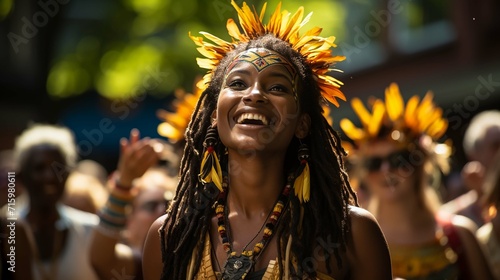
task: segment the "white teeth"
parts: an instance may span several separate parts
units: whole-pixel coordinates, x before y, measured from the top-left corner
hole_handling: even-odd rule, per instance
[[[240,125],[244,120],[261,120],[264,125],[268,125],[269,122],[268,121],[265,116],[259,114],[249,113],[245,113],[241,115],[240,116],[237,121]]]

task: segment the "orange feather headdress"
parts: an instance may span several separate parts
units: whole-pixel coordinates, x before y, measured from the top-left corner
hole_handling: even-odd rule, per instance
[[[157,131],[160,135],[168,138],[171,143],[176,143],[184,139],[186,130],[197,103],[201,95],[202,91],[198,88],[194,86],[193,93],[189,93],[182,89],[177,89],[175,92],[176,100],[173,101],[175,112],[170,112],[163,110],[159,110],[157,113],[158,117],[164,121],[158,125]]]
[[[341,119],[340,126],[343,131],[354,143],[358,147],[365,143],[384,137],[388,137],[393,140],[404,145],[408,145],[422,139],[422,136],[432,140],[424,143],[426,150],[440,156],[442,158],[447,158],[451,153],[451,143],[448,141],[443,144],[437,144],[438,139],[443,136],[448,127],[448,121],[442,116],[444,111],[433,103],[433,94],[430,90],[422,99],[417,95],[412,96],[405,105],[398,86],[395,82],[385,89],[385,101],[376,98],[371,104],[371,113],[363,104],[359,98],[353,98],[351,102],[352,108],[360,119],[362,127],[356,127],[350,119]],[[444,169],[444,165],[438,164]]]
[[[304,8],[300,7],[293,15],[287,11],[282,11],[280,2],[266,25],[262,22],[266,9],[266,2],[259,15],[244,2],[241,8],[232,0],[231,3],[238,13],[239,22],[243,33],[232,18],[227,21],[227,30],[233,41],[228,42],[206,32],[200,32],[204,37],[213,43],[205,42],[202,37],[197,37],[189,35],[198,47],[198,51],[206,58],[197,58],[198,65],[202,68],[210,70],[198,84],[201,89],[205,89],[210,81],[215,69],[226,54],[234,49],[238,44],[247,42],[267,34],[273,34],[278,38],[290,44],[293,49],[302,55],[306,62],[310,66],[324,98],[338,107],[339,105],[337,98],[345,101],[345,97],[339,88],[343,83],[327,74],[334,70],[330,67],[337,62],[345,60],[344,56],[332,56],[330,48],[335,46],[335,36],[325,38],[319,36],[322,30],[319,26],[313,28],[299,36],[299,29],[308,22],[313,13],[309,13],[304,19]]]

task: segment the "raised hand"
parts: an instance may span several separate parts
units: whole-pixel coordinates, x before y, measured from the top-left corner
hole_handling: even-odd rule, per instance
[[[140,133],[138,129],[132,129],[130,133],[129,139],[123,138],[120,141],[120,157],[117,170],[117,180],[121,187],[131,187],[133,180],[140,177],[151,167],[157,164],[159,157],[153,146],[153,140],[147,137],[140,140]]]

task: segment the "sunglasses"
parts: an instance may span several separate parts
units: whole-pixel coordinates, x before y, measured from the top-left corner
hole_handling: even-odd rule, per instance
[[[390,154],[384,157],[369,157],[364,160],[363,166],[366,170],[370,172],[374,172],[380,170],[381,166],[382,166],[383,162],[387,162],[392,170],[393,169],[401,168],[407,166],[411,162],[410,160],[411,152],[407,150],[401,150]]]

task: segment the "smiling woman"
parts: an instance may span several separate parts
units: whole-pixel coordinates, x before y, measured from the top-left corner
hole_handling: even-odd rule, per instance
[[[274,142],[277,149],[285,150],[292,138],[298,117],[297,89],[298,79],[297,73],[283,57],[277,53],[264,48],[252,48],[241,53],[231,62],[226,71],[223,87],[220,93],[217,108],[217,125],[222,142],[229,148],[235,148],[241,151],[251,151],[269,154]],[[307,115],[303,115],[304,121],[310,121]],[[285,139],[285,143],[279,142],[280,137]],[[227,124],[224,120],[228,120]]]
[[[432,92],[428,92],[422,99],[416,94],[405,104],[397,83],[392,83],[385,91],[385,100],[375,99],[371,104],[371,108],[366,109],[360,99],[352,99],[353,108],[360,119],[363,127],[358,128],[349,120],[343,119],[340,124],[345,133],[355,143],[359,164],[355,168],[359,169],[360,179],[370,192],[370,201],[368,208],[378,220],[388,242],[394,276],[409,280],[414,279],[493,279],[488,268],[485,258],[473,234],[476,229],[472,221],[463,216],[443,215],[438,212],[439,202],[433,186],[440,187],[440,174],[448,171],[448,158],[451,152],[450,143],[438,143],[448,127],[447,120],[442,117],[442,110],[434,104]]]
[[[333,37],[326,38],[320,37],[321,28],[314,28],[300,36],[299,29],[308,21],[310,14],[303,19],[303,7],[293,14],[282,12],[279,4],[266,25],[262,23],[265,5],[260,16],[244,3],[241,8],[232,1],[233,6],[238,13],[243,33],[232,19],[228,20],[227,28],[233,40],[231,44],[209,34],[202,34],[214,44],[204,42],[202,38],[191,36],[206,59],[198,59],[199,66],[210,70],[199,85],[203,90],[186,132],[186,143],[180,171],[180,182],[175,196],[166,215],[157,220],[150,229],[145,246],[143,265],[145,279],[388,279],[392,277],[388,248],[377,222],[368,212],[357,207],[357,198],[349,184],[344,164],[344,154],[339,137],[322,114],[325,99],[338,106],[337,98],[346,99],[339,89],[341,83],[327,74],[335,62],[344,58],[332,55],[330,48],[335,46]]]

